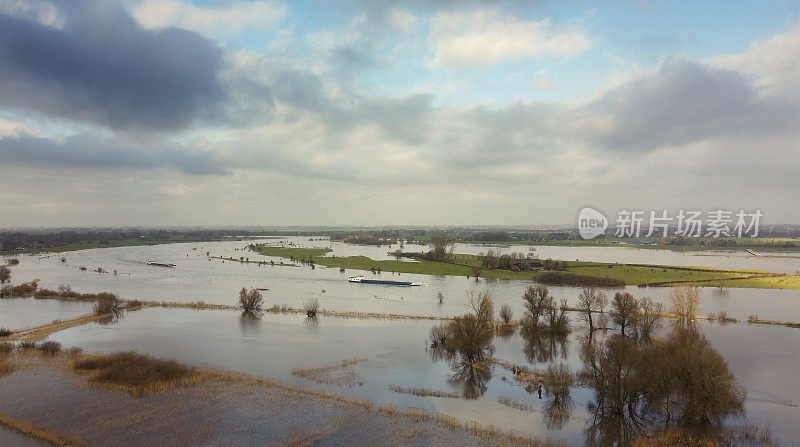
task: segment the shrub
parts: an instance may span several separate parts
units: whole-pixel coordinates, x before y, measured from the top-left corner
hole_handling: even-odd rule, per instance
[[[37,345],[35,341],[29,340],[24,340],[19,343],[18,348],[20,350],[27,350],[36,349]]]
[[[304,305],[304,310],[307,316],[311,318],[316,318],[319,310],[319,300],[316,298],[312,298],[307,301]]]
[[[13,287],[11,290],[11,295],[18,296],[29,296],[35,292],[36,288],[35,283],[26,283]]]
[[[20,261],[18,259],[14,258],[10,259],[8,259],[7,262],[8,265],[18,265]]]
[[[260,292],[256,289],[252,289],[248,292],[246,288],[242,288],[239,294],[239,304],[245,313],[254,315],[262,313],[263,298]]]
[[[12,331],[9,329],[2,327],[0,327],[0,337],[6,337],[12,335],[13,331]]]
[[[126,302],[125,307],[125,308],[129,310],[132,309],[138,309],[142,307],[143,307],[144,303],[142,301],[138,300],[131,300]]]
[[[132,352],[122,352],[106,355],[99,355],[78,359],[73,364],[74,369],[81,371],[95,371],[89,380],[96,383],[119,386],[126,390],[135,394],[148,394],[159,391],[170,385],[178,385],[191,376],[193,370],[174,361],[157,359],[149,356]]]
[[[108,292],[105,292],[97,294],[97,301],[93,307],[95,314],[102,315],[111,314],[115,316],[121,314],[123,308],[122,303],[116,295]]]
[[[4,266],[0,266],[0,283],[4,283],[10,279],[11,277],[11,270]]]
[[[51,341],[47,341],[42,343],[38,346],[39,351],[46,355],[50,355],[52,356],[58,354],[61,350],[62,346],[59,342]]]
[[[501,306],[499,314],[501,320],[504,324],[508,325],[511,321],[513,317],[513,312],[509,303],[505,303]]]
[[[0,353],[4,354],[8,354],[12,352],[14,346],[12,342],[4,342],[0,343]]]
[[[10,297],[12,296],[13,286],[9,285],[4,285],[0,286],[0,298],[5,298]]]

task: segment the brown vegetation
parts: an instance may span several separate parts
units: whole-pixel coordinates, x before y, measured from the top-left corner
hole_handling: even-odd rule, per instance
[[[404,387],[396,385],[389,385],[388,389],[391,391],[402,394],[408,394],[423,397],[434,397],[457,398],[462,397],[459,393],[436,390],[432,390],[423,388],[409,387]]]
[[[672,312],[678,316],[682,323],[689,324],[696,318],[697,311],[699,307],[699,298],[700,290],[698,286],[693,284],[687,285],[677,285],[672,287],[669,294]]]
[[[261,314],[264,300],[260,292],[256,289],[252,289],[248,292],[246,288],[242,288],[239,294],[239,305],[245,314],[252,316],[257,316]]]
[[[23,434],[31,436],[56,446],[84,446],[83,442],[74,436],[68,437],[44,428],[38,427],[26,421],[11,417],[0,411],[0,423],[9,427]]]
[[[73,366],[76,371],[83,372],[89,372],[88,381],[103,386],[121,389],[132,394],[139,395],[153,394],[193,382],[199,378],[194,369],[182,365],[174,361],[157,359],[149,356],[133,352],[122,352],[106,355],[94,355],[80,358],[74,361]]]
[[[294,368],[291,373],[296,376],[322,384],[331,384],[350,385],[354,384],[357,378],[355,371],[352,367],[366,359],[361,358],[352,358],[333,363],[306,368]]]

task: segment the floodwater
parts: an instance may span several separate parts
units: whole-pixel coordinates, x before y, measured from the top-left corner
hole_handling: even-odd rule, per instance
[[[9,428],[4,425],[0,424],[0,445],[7,447],[35,447],[50,446],[51,444],[20,433]]]
[[[21,263],[12,268],[12,282],[18,283],[40,278],[40,286],[54,289],[64,283],[81,292],[112,291],[124,298],[186,302],[199,301],[218,304],[235,304],[241,287],[270,289],[263,293],[268,306],[275,304],[299,307],[310,298],[319,298],[323,308],[332,310],[457,316],[464,313],[467,290],[488,288],[494,294],[497,306],[508,301],[518,316],[522,311],[522,294],[530,282],[518,280],[481,279],[477,282],[465,277],[381,273],[380,278],[425,282],[425,287],[405,287],[349,283],[346,278],[353,274],[374,274],[351,270],[342,273],[337,269],[303,266],[271,266],[210,259],[206,255],[267,260],[271,259],[243,249],[251,241],[226,241],[99,249],[65,253],[66,262],[60,262],[61,254],[20,256]],[[714,288],[704,288],[701,300],[700,315],[723,312],[744,321],[750,314],[769,320],[800,321],[800,306],[795,304],[800,296],[799,290],[729,288],[720,293]],[[691,265],[689,261],[700,259],[705,263],[718,262],[709,266],[729,268],[730,257],[686,256],[679,252],[618,247],[536,247],[540,256],[567,259]],[[295,237],[282,239],[300,246],[333,247],[332,255],[341,256],[359,255],[387,259],[391,247],[369,247]],[[800,268],[800,259],[744,258],[749,265],[743,267],[779,271]],[[626,287],[637,298],[647,296],[658,302],[667,302],[669,289]],[[580,291],[574,287],[550,287],[554,296],[574,304]],[[482,252],[488,247],[466,245],[457,247],[456,252]],[[176,269],[146,265],[147,260],[176,263]],[[527,247],[512,246],[501,250],[527,250]],[[440,291],[446,297],[441,305],[436,297]],[[405,250],[421,250],[422,246],[406,246]],[[99,267],[111,273],[92,272]],[[266,239],[262,242],[277,243],[277,239]]]
[[[55,320],[65,320],[75,318],[92,311],[92,303],[63,301],[44,299],[22,298],[15,298],[11,299],[0,299],[0,327],[15,330],[23,329],[50,323]]]
[[[426,345],[432,321],[370,320],[323,317],[312,323],[301,315],[267,315],[255,320],[241,317],[238,312],[154,308],[128,313],[114,325],[89,324],[54,333],[49,339],[95,352],[111,352],[130,349],[195,365],[264,376],[278,381],[386,404],[438,411],[459,418],[581,445],[585,440],[592,390],[575,386],[571,392],[573,405],[568,418],[559,421],[550,416],[547,397],[526,391],[507,370],[495,365],[489,377],[454,377],[453,364],[436,358]],[[423,281],[423,287],[402,287],[348,283],[346,277],[359,272],[304,266],[270,266],[209,259],[208,255],[267,261],[271,259],[243,249],[253,241],[226,241],[86,250],[61,254],[19,256],[20,264],[11,268],[14,285],[39,278],[40,287],[55,288],[66,283],[79,292],[111,291],[129,299],[235,304],[241,287],[270,289],[263,292],[267,308],[273,304],[300,307],[310,298],[318,298],[323,308],[330,310],[449,316],[466,313],[466,291],[488,289],[495,296],[495,307],[510,302],[516,318],[522,316],[522,294],[530,281],[494,279],[383,273],[381,278]],[[725,425],[753,424],[770,427],[774,441],[787,446],[800,439],[800,389],[792,382],[800,364],[800,329],[743,324],[718,325],[705,322],[699,327],[729,364],[740,383],[747,388],[746,416],[728,419]],[[690,257],[681,252],[621,247],[535,247],[541,258],[753,269],[793,273],[800,265],[800,259],[744,257],[732,254]],[[750,314],[765,319],[800,321],[799,290],[729,289],[721,293],[715,289],[702,289],[700,314],[725,312],[744,321]],[[584,332],[576,323],[576,329],[564,342],[553,339],[530,340],[518,335],[494,339],[495,357],[542,370],[552,363],[566,363],[574,373],[581,367],[580,346]],[[91,304],[29,299],[0,300],[0,325],[17,329],[89,312]],[[291,374],[293,368],[314,366],[356,357],[364,360],[353,366],[353,381],[323,385]],[[296,237],[282,240],[300,246],[332,247],[334,256],[361,255],[384,260],[395,247],[368,247]],[[391,391],[389,385],[424,388],[470,395],[475,399],[412,396]],[[627,288],[635,296],[666,303],[668,288]],[[492,247],[461,244],[455,251],[479,253],[489,249],[527,253],[528,246]],[[550,287],[553,295],[574,304],[581,289],[572,287]],[[501,397],[526,405],[530,411],[511,408],[498,402]],[[176,263],[176,268],[148,266],[146,260]],[[423,250],[422,246],[405,246],[406,251]],[[445,296],[443,304],[436,297],[439,292]],[[278,243],[277,239],[266,239],[261,242]],[[92,272],[99,267],[110,273]]]
[[[507,369],[494,365],[490,375],[472,382],[455,379],[449,362],[436,359],[426,344],[431,321],[368,320],[321,317],[314,324],[301,315],[265,315],[260,319],[244,318],[234,311],[203,311],[187,309],[151,308],[129,314],[117,324],[106,326],[91,324],[72,328],[53,334],[50,338],[68,346],[79,346],[91,352],[108,353],[123,350],[133,350],[194,365],[263,376],[282,382],[410,409],[417,408],[437,411],[467,421],[473,421],[580,445],[585,441],[585,431],[591,416],[586,406],[593,398],[592,389],[574,386],[570,394],[573,404],[566,420],[548,418],[548,396],[526,391]],[[712,345],[728,362],[739,383],[748,390],[744,416],[726,419],[725,426],[738,426],[747,423],[769,427],[774,441],[782,445],[789,445],[800,437],[800,388],[794,386],[796,372],[800,367],[800,330],[739,324],[722,326],[708,323],[699,326]],[[527,339],[519,335],[494,339],[495,358],[544,370],[549,364],[565,363],[573,373],[581,369],[580,344],[587,331],[575,322],[575,330],[563,341],[550,337]],[[317,366],[350,358],[364,359],[352,368],[355,374],[350,381],[321,384],[293,375],[291,369]],[[423,388],[471,395],[477,398],[422,397],[392,392],[389,385]],[[531,411],[510,408],[497,401],[502,397],[525,403]]]

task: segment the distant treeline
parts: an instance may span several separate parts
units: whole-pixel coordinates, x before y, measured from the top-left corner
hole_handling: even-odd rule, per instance
[[[398,242],[403,243],[403,239],[398,237],[388,237],[376,235],[363,234],[355,235],[348,235],[340,233],[333,233],[330,237],[330,241],[336,241],[353,244],[362,245],[374,245],[378,246],[385,245],[392,245],[398,243]]]
[[[551,259],[541,260],[536,255],[532,254],[525,255],[518,253],[503,254],[490,250],[485,254],[482,253],[478,256],[484,268],[514,271],[516,272],[523,271],[529,271],[539,269],[564,271],[567,267],[566,262]]]
[[[245,236],[275,236],[298,235],[296,231],[258,231],[223,229],[182,230],[160,229],[99,229],[97,230],[68,230],[46,231],[10,231],[0,232],[0,252],[45,249],[77,244],[110,244],[120,241],[136,240],[145,242],[150,241],[212,240],[226,237]],[[325,235],[324,231],[317,232],[307,232],[303,235]]]

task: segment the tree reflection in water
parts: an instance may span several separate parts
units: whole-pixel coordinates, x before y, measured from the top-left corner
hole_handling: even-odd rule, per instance
[[[570,395],[570,390],[574,382],[573,376],[566,364],[560,364],[556,366],[552,365],[548,367],[544,374],[544,390],[548,397],[543,407],[544,415],[544,421],[548,429],[553,430],[558,430],[562,429],[571,416],[574,405],[574,402]]]
[[[547,363],[557,359],[566,359],[568,355],[568,350],[567,335],[538,330],[522,330],[521,334],[525,342],[524,351],[526,358],[529,363]]]
[[[627,445],[640,433],[643,427],[656,423],[675,424],[679,427],[691,424],[718,422],[726,415],[740,413],[742,409],[744,392],[737,384],[725,361],[710,345],[706,338],[694,328],[676,327],[665,340],[652,343],[639,342],[618,333],[601,342],[589,337],[581,352],[583,367],[578,377],[581,383],[594,389],[594,400],[587,405],[592,416],[585,430],[587,445]]]
[[[452,321],[434,326],[431,330],[430,338],[431,342],[431,355],[433,359],[445,359],[450,362],[451,372],[450,380],[462,384],[464,397],[468,399],[474,399],[483,395],[491,378],[493,363],[491,358],[494,352],[493,337],[494,337],[493,306],[491,295],[487,292],[470,297],[470,304],[474,313],[469,313]]]

